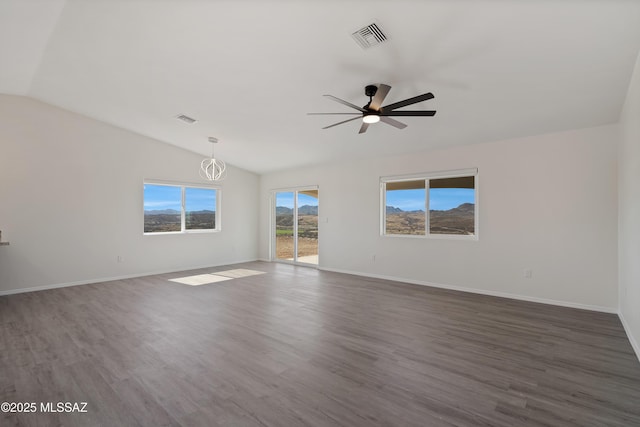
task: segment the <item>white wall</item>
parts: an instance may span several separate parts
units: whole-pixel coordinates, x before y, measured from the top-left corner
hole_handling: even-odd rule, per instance
[[[269,258],[269,193],[272,189],[292,186],[318,184],[320,192],[320,268],[384,277],[391,277],[417,283],[430,283],[480,292],[617,312],[617,127],[608,126],[395,157],[307,168],[262,175],[260,183],[261,202],[259,256],[264,259]],[[389,237],[379,235],[379,176],[469,168],[479,168],[479,241],[466,241]],[[532,279],[523,278],[524,269],[532,269]],[[400,131],[395,145],[403,143]]]
[[[619,261],[620,303],[620,315],[637,355],[640,359],[640,55],[639,55],[632,78],[620,122],[621,138],[619,156]]]
[[[28,98],[0,94],[0,228],[3,240],[10,240],[10,246],[0,246],[0,294],[31,288],[101,280],[109,278],[224,264],[256,259],[258,176],[233,167],[222,185],[222,231],[218,233],[143,236],[143,182],[144,178],[194,182],[203,182],[197,175],[201,156]],[[124,257],[124,262],[117,263],[117,255]]]
[[[329,222],[320,222],[320,268],[468,289],[474,291],[614,311],[618,308],[618,274],[617,125],[504,141],[412,155],[310,167],[258,176],[233,167],[223,185],[222,232],[210,234],[142,236],[142,184],[143,178],[198,182],[199,155],[26,98],[2,95],[0,101],[0,229],[12,245],[0,247],[0,294],[32,288],[246,261],[269,256],[269,190],[279,187],[320,185],[320,216]],[[479,241],[459,241],[381,237],[379,233],[379,176],[479,167]],[[639,218],[638,79],[637,66],[624,115],[620,178],[620,274],[622,311],[638,342],[640,301],[638,260]],[[534,271],[531,280],[523,277],[525,267]],[[125,257],[123,264],[116,261],[117,255]]]

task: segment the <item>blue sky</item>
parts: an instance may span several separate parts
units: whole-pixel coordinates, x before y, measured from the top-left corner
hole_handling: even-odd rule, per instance
[[[185,209],[187,212],[194,211],[205,210],[216,211],[216,191],[212,189],[196,188],[186,188],[185,199],[186,204]]]
[[[446,210],[454,208],[464,203],[475,203],[474,189],[452,188],[445,188],[443,189],[430,189],[430,210]],[[413,189],[409,190],[397,190],[387,191],[386,196],[386,205],[396,207],[406,211],[420,210],[425,211],[425,189]]]
[[[437,189],[433,189],[430,189],[430,197],[429,206],[430,210],[448,210],[459,206],[464,203],[468,203],[475,204],[475,189],[455,188],[447,188]]]
[[[294,192],[276,192],[276,206],[280,206],[289,208],[293,210],[294,204]],[[305,206],[303,205],[318,206],[318,199],[314,197],[305,194],[299,193],[298,196],[298,207]]]
[[[318,199],[309,195],[299,193],[298,196],[298,207],[305,206],[303,205],[317,206],[318,204]]]
[[[293,209],[294,203],[293,198],[294,200],[294,193],[292,192],[277,192],[276,195],[276,206],[280,206],[289,208]]]
[[[425,211],[425,189],[411,189],[409,190],[394,190],[386,192],[386,205],[395,207],[407,211],[420,210]]]
[[[171,209],[181,211],[181,188],[176,186],[172,186],[144,184],[144,210],[160,210]],[[216,195],[215,190],[211,189],[197,188],[189,188],[185,189],[186,205],[186,211],[215,210],[216,200]]]

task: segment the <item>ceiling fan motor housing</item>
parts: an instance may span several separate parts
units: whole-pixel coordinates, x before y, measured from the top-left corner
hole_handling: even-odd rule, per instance
[[[369,97],[373,97],[377,93],[377,89],[378,89],[376,85],[367,85],[365,88],[365,95]]]

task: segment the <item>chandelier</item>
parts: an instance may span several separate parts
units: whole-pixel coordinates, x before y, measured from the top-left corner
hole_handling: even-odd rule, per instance
[[[202,178],[211,181],[218,181],[224,179],[226,175],[226,165],[224,161],[215,158],[214,153],[214,145],[218,143],[218,139],[214,137],[209,137],[208,140],[212,145],[212,151],[211,158],[206,158],[202,160],[200,169],[199,173]]]

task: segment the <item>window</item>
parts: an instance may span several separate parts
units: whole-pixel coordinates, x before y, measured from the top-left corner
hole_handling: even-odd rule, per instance
[[[158,233],[204,231],[215,231],[220,230],[219,211],[219,190],[211,187],[196,187],[174,184],[144,183],[144,233]]]
[[[428,201],[429,211],[429,234],[460,235],[475,235],[475,176],[462,177],[434,179],[429,179],[429,197]]]
[[[382,205],[382,235],[400,235],[436,237],[441,236],[455,236],[459,238],[477,238],[477,220],[476,209],[477,169],[443,172],[407,177],[390,177],[381,179]]]
[[[184,187],[185,201],[185,230],[216,230],[215,224],[216,220],[215,216],[216,212],[216,189],[202,188]]]
[[[425,210],[426,196],[425,179],[420,180],[415,180],[391,182],[386,183],[386,204],[385,208],[386,214],[385,228],[386,234],[425,235]]]

